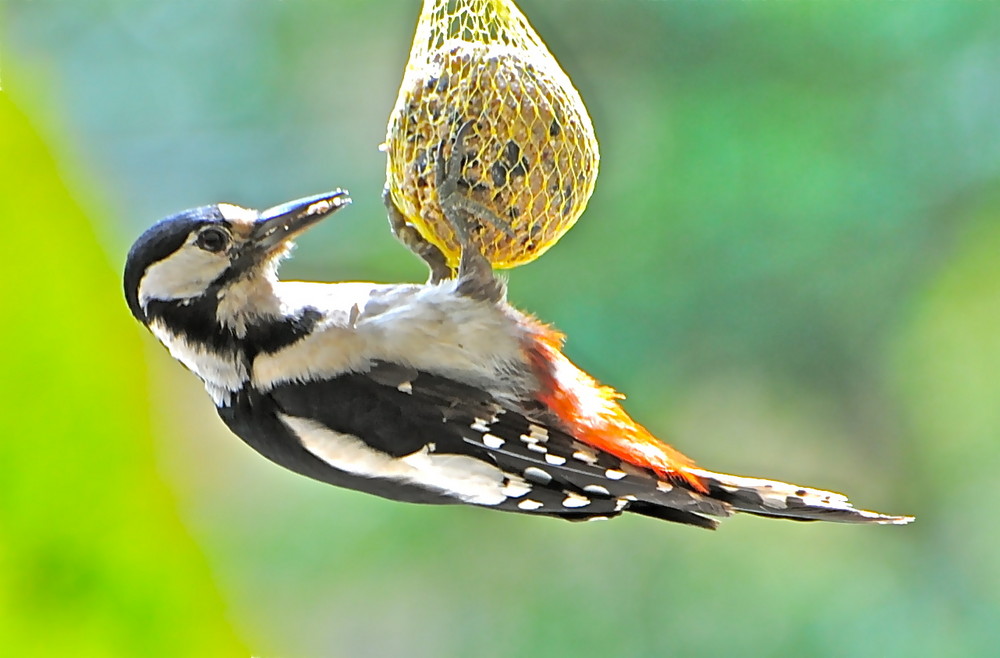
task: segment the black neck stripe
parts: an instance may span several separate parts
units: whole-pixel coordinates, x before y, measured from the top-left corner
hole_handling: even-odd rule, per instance
[[[270,319],[262,319],[260,323],[248,326],[245,337],[239,339],[231,328],[223,326],[218,322],[216,312],[218,304],[214,293],[189,300],[160,301],[155,299],[147,304],[147,314],[151,321],[158,320],[170,331],[186,338],[189,342],[202,345],[217,353],[243,353],[251,359],[258,354],[275,352],[297,341],[311,332],[322,318],[322,313],[314,307],[305,307],[293,315]]]

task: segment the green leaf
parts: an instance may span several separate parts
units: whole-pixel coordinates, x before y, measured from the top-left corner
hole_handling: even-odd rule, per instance
[[[0,449],[0,645],[6,655],[103,656],[207,656],[248,655],[225,620],[223,603],[200,552],[180,522],[168,490],[157,476],[153,457],[146,376],[137,327],[123,302],[119,275],[112,270],[96,238],[95,227],[64,185],[50,150],[6,93],[0,93],[0,210],[5,248],[0,263],[3,294],[0,312],[0,371],[4,387]]]

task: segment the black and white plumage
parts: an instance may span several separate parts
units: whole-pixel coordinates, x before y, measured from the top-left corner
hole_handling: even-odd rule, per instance
[[[735,511],[791,519],[900,524],[912,519],[857,510],[841,495],[784,483],[712,473],[684,461],[672,462],[668,446],[645,462],[641,455],[660,448],[621,438],[621,450],[597,447],[590,421],[616,406],[601,388],[551,347],[552,339],[541,324],[506,304],[503,287],[488,270],[464,260],[458,277],[417,284],[278,282],[275,269],[296,235],[350,202],[344,192],[337,191],[284,204],[261,213],[225,203],[182,212],[153,226],[132,246],[125,269],[124,288],[130,310],[182,363],[202,379],[227,427],[265,457],[307,477],[392,499],[420,503],[464,503],[502,510],[581,520],[614,517],[626,511],[709,528]]]

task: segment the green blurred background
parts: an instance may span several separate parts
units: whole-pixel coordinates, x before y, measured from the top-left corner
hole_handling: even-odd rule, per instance
[[[265,462],[224,430],[201,387],[129,318],[118,277],[130,242],[152,221],[181,209],[221,200],[259,207],[343,185],[356,205],[310,235],[284,270],[286,278],[416,280],[424,271],[389,235],[379,199],[385,161],[379,151],[418,11],[417,0],[37,1],[0,7],[0,207],[6,247],[0,260],[3,428],[0,443],[0,654],[15,656],[577,656],[986,656],[1000,646],[1000,188],[1000,5],[976,2],[696,2],[633,0],[522,0],[521,5],[579,87],[593,115],[604,156],[597,191],[582,221],[544,259],[510,273],[512,300],[568,332],[571,358],[626,393],[633,414],[708,467],[846,491],[859,506],[919,516],[906,528],[805,525],[739,517],[714,534],[639,518],[579,525],[467,509],[406,506],[316,484]]]

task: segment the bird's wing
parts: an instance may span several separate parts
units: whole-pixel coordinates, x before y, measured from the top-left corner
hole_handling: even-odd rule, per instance
[[[572,519],[615,516],[625,510],[711,528],[716,522],[702,515],[729,516],[730,505],[661,480],[653,474],[576,440],[555,426],[498,403],[488,393],[443,377],[381,362],[370,369],[318,381],[282,383],[269,392],[280,416],[309,451],[335,468],[371,478],[387,478],[448,493],[463,501],[512,511],[560,516]]]

